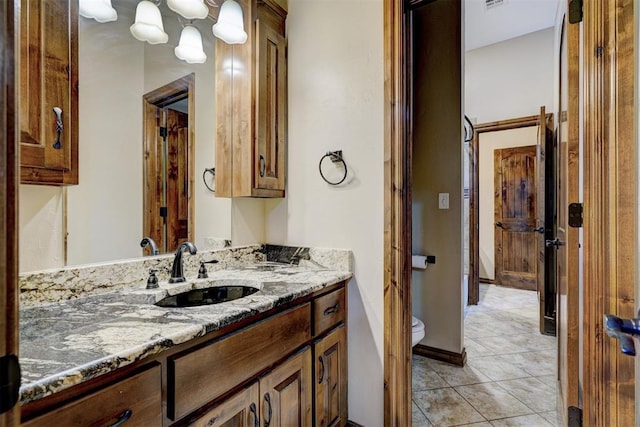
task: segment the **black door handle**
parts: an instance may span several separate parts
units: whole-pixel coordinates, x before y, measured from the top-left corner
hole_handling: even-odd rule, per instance
[[[533,228],[532,231],[535,232],[542,234],[544,234],[545,230],[544,226],[540,226],[540,227]]]
[[[556,249],[561,246],[565,246],[565,242],[556,237],[555,239],[551,240],[546,240],[545,242],[545,246],[548,247],[555,247]]]
[[[640,319],[636,318],[632,319],[625,319],[609,314],[605,314],[603,319],[605,330],[608,336],[620,340],[621,352],[631,356],[636,356],[635,346],[632,337],[640,335]]]
[[[496,226],[500,228],[504,228],[503,223],[499,221],[495,223]]]

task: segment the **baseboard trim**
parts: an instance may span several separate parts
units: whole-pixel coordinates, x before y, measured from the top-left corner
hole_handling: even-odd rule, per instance
[[[479,283],[488,284],[490,284],[495,285],[496,283],[495,279],[481,278],[481,277],[478,279]]]
[[[456,353],[419,344],[413,348],[413,354],[422,356],[441,361],[459,366],[465,366],[467,357],[466,348],[464,348],[461,353]]]
[[[364,427],[364,426],[350,420],[348,420],[346,424],[347,427]]]

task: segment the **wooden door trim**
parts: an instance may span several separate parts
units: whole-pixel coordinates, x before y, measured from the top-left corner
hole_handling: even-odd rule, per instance
[[[403,0],[384,0],[384,95],[385,99],[384,128],[384,343],[384,426],[407,426],[411,424],[411,267],[411,150],[406,113],[408,109],[407,82],[408,52],[407,24]]]
[[[538,125],[539,119],[539,115],[532,115],[478,124],[474,125],[474,135],[469,145],[470,163],[469,216],[470,214],[469,224],[479,224],[479,157],[480,137],[482,133],[522,128]],[[476,305],[479,301],[479,285],[480,281],[479,272],[479,228],[470,226],[470,234],[469,238],[470,248],[470,262],[469,275],[468,294],[467,305]],[[547,120],[551,119],[552,113],[546,115]],[[482,282],[495,281],[488,279],[483,279]]]
[[[19,302],[18,281],[18,186],[19,172],[18,157],[19,143],[16,113],[19,107],[18,102],[16,79],[16,57],[15,53],[16,33],[20,20],[19,9],[15,10],[15,2],[7,0],[0,3],[0,85],[3,89],[0,93],[0,171],[0,211],[0,338],[0,356],[11,354],[18,355],[18,306]],[[0,415],[0,426],[8,426],[19,425],[19,404],[8,411]]]
[[[583,29],[584,112],[584,272],[583,293],[584,297],[583,350],[584,421],[588,425],[635,425],[634,390],[634,360],[620,353],[618,342],[604,334],[602,317],[604,313],[613,313],[621,317],[635,317],[635,298],[636,268],[638,257],[636,245],[637,231],[636,219],[637,211],[637,156],[635,136],[634,39],[634,2],[630,0],[595,0],[585,2]]]
[[[566,343],[567,357],[566,395],[561,396],[566,407],[561,409],[564,416],[569,406],[579,407],[579,355],[580,293],[579,288],[580,278],[579,249],[580,245],[578,228],[568,227],[567,234],[567,303],[567,339]],[[580,201],[579,188],[580,184],[579,171],[579,164],[581,153],[579,148],[580,140],[580,114],[579,110],[580,84],[580,29],[578,25],[567,24],[569,18],[565,18],[565,23],[567,34],[567,68],[568,76],[567,80],[568,102],[567,108],[568,134],[568,160],[567,201],[571,203]],[[561,111],[561,115],[557,121],[560,127],[564,118]],[[558,387],[559,394],[563,393],[563,387]]]

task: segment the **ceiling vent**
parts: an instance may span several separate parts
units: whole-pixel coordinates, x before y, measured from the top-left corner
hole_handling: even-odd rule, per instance
[[[495,8],[499,6],[502,6],[506,4],[507,0],[485,0],[485,9],[488,10]]]

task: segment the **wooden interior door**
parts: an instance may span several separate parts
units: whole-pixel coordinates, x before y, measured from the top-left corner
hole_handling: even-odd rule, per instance
[[[165,183],[166,199],[166,215],[164,219],[166,224],[166,251],[175,250],[179,245],[188,240],[189,218],[189,162],[188,115],[182,112],[171,109],[166,109],[166,169],[164,173],[166,177]]]
[[[163,155],[162,144],[162,139],[160,132],[162,113],[162,109],[149,102],[144,102],[144,120],[143,139],[144,173],[143,187],[144,195],[143,220],[144,236],[150,236],[156,243],[158,248],[161,253],[165,251],[164,226],[163,218],[159,214],[160,210],[163,205],[163,180],[161,172]]]
[[[558,187],[558,144],[554,141],[553,128],[553,116],[547,113],[543,105],[538,118],[537,167],[538,193],[536,221],[537,243],[537,255],[536,253],[539,303],[539,328],[541,333],[549,335],[556,335],[556,252],[552,244],[546,244],[553,241],[557,225],[558,209],[557,191]]]
[[[297,354],[276,368],[260,380],[261,406],[261,425],[267,427],[312,426],[312,406],[311,349],[307,347],[304,351]]]
[[[536,260],[537,246],[537,238],[534,232],[536,225],[537,180],[536,169],[536,146],[526,146],[494,150],[495,206],[495,254],[496,284],[530,290],[537,290],[537,264]]]

